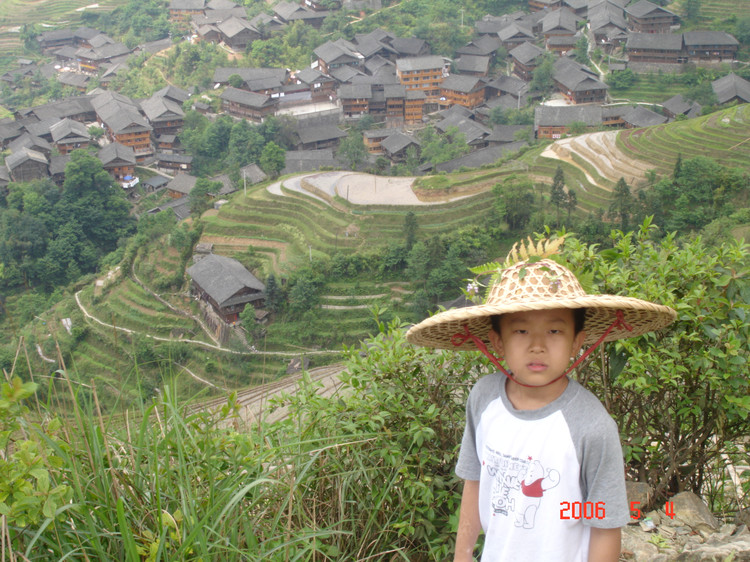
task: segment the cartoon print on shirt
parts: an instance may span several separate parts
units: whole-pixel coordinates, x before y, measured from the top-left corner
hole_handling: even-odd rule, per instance
[[[557,486],[560,481],[560,475],[558,471],[553,469],[547,469],[545,474],[545,470],[540,461],[534,460],[529,463],[524,479],[519,483],[519,487],[524,498],[523,504],[523,509],[516,512],[515,526],[530,529],[534,527],[535,517],[545,491]]]
[[[492,516],[509,516],[513,511],[515,526],[530,529],[534,527],[535,517],[545,491],[558,485],[560,481],[559,471],[552,469],[545,470],[541,462],[530,457],[522,459],[493,451],[486,446],[483,465],[492,479],[491,496]]]
[[[519,479],[526,471],[528,461],[519,458],[496,452],[486,446],[483,465],[492,479],[491,497],[492,515],[502,515],[506,516],[515,511],[515,507],[520,495],[520,489],[517,483]]]

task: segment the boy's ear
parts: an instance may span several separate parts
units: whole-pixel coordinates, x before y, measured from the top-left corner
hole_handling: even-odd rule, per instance
[[[586,337],[586,331],[580,331],[575,337],[573,341],[572,351],[571,356],[577,356],[583,345],[583,343]]]
[[[495,351],[500,357],[504,357],[504,349],[501,336],[494,328],[490,328],[488,334],[488,338],[493,347]]]

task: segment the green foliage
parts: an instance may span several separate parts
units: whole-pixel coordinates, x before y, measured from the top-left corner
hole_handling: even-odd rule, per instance
[[[67,484],[55,484],[60,474],[62,462],[55,449],[61,444],[56,435],[62,427],[59,419],[50,420],[45,427],[27,423],[29,411],[23,402],[34,394],[37,384],[30,382],[23,383],[19,378],[15,377],[0,387],[0,448],[5,453],[0,459],[0,512],[10,529],[6,531],[13,542],[28,527],[34,527],[46,519],[50,524],[60,517],[61,508],[71,500],[72,489]]]
[[[624,232],[628,230],[629,221],[634,204],[634,200],[631,194],[630,189],[622,176],[618,181],[614,189],[613,200],[610,205],[608,213],[610,218],[618,220],[620,229]]]
[[[273,178],[277,177],[283,169],[285,165],[285,150],[279,146],[275,142],[271,141],[264,146],[259,161],[260,166],[266,174]]]
[[[405,216],[403,229],[405,241],[405,247],[407,252],[411,249],[415,242],[417,233],[419,227],[417,218],[413,211],[409,211]]]
[[[535,197],[533,191],[533,184],[528,180],[511,174],[502,184],[495,184],[493,191],[501,205],[498,209],[498,213],[502,219],[506,221],[510,230],[515,231],[521,231],[527,226],[532,215],[535,209]]]
[[[632,87],[637,82],[637,75],[629,68],[619,71],[614,71],[609,74],[607,78],[607,83],[614,89],[624,89]]]
[[[560,209],[566,204],[565,180],[564,173],[561,166],[558,163],[550,189],[550,204],[554,206],[557,210],[558,224],[560,219]]]
[[[190,207],[190,213],[198,217],[211,206],[211,197],[216,195],[223,185],[218,181],[211,181],[204,178],[199,178],[189,193]]]
[[[675,167],[675,173],[672,179],[662,179],[654,185],[653,190],[641,195],[642,214],[653,213],[658,221],[664,224],[665,230],[683,232],[699,230],[715,219],[732,214],[738,207],[746,207],[750,198],[750,178],[747,173],[739,169],[722,166],[712,159],[700,157],[684,160],[678,158]]]
[[[732,241],[710,249],[699,238],[679,243],[672,234],[657,242],[653,241],[653,225],[647,220],[638,232],[625,234],[617,232],[612,235],[613,248],[596,254],[596,248],[568,241],[564,252],[576,271],[592,281],[590,291],[639,297],[673,307],[679,312],[677,322],[666,330],[630,340],[622,340],[610,346],[604,366],[595,360],[583,373],[583,377],[600,397],[618,422],[630,476],[650,483],[655,489],[654,504],[682,490],[703,491],[713,462],[731,445],[750,433],[750,381],[747,377],[750,352],[750,263],[747,244]]]
[[[62,192],[49,180],[41,180],[10,185],[0,205],[0,258],[7,269],[1,283],[8,287],[19,285],[50,288],[78,280],[81,275],[95,270],[101,258],[116,248],[119,240],[133,232],[134,221],[129,212],[129,206],[121,190],[112,188],[113,182],[99,160],[83,150],[75,150],[66,168],[66,178]]]
[[[552,89],[554,82],[553,83],[554,65],[554,57],[549,53],[545,53],[542,57],[541,61],[533,71],[532,81],[530,83],[529,90],[532,92],[538,92],[545,93]]]
[[[380,332],[360,349],[350,349],[348,372],[342,374],[344,399],[319,397],[307,383],[287,401],[295,415],[284,422],[277,441],[294,443],[288,450],[298,458],[308,457],[307,470],[297,476],[293,500],[299,505],[320,505],[321,509],[292,513],[292,529],[336,529],[340,532],[321,538],[320,548],[335,549],[337,559],[379,558],[395,550],[408,560],[447,559],[452,551],[460,497],[460,484],[452,469],[463,426],[463,405],[472,382],[485,368],[475,355],[431,351],[407,345],[402,325],[396,320],[388,325],[380,322]]]
[[[470,148],[466,142],[464,135],[455,127],[448,127],[444,134],[438,134],[434,127],[430,125],[419,133],[421,145],[421,158],[422,162],[428,162],[434,165],[451,160],[469,152]]]
[[[359,165],[364,161],[368,154],[364,142],[362,133],[356,129],[351,129],[347,137],[341,140],[338,149],[338,155],[346,160],[351,170],[356,170]]]

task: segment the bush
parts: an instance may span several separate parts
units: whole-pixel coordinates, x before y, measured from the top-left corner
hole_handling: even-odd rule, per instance
[[[294,535],[305,529],[336,529],[319,541],[321,553],[337,552],[336,560],[383,559],[386,553],[397,552],[408,560],[445,560],[452,554],[460,499],[460,480],[453,472],[464,424],[464,404],[474,380],[487,370],[485,361],[470,353],[437,352],[411,346],[405,340],[403,326],[395,319],[389,326],[379,322],[381,332],[358,349],[351,349],[347,371],[341,374],[343,385],[336,396],[325,398],[316,394],[316,385],[306,384],[285,402],[295,414],[280,424],[273,442],[293,443],[283,458],[307,459],[303,466],[295,465],[294,505],[319,506],[315,509],[294,509],[290,523]]]
[[[592,283],[594,292],[633,296],[665,304],[678,310],[678,320],[668,329],[611,345],[604,362],[591,364],[582,374],[618,422],[630,478],[647,482],[656,489],[653,499],[656,504],[679,491],[706,492],[713,463],[750,433],[750,381],[747,376],[750,357],[750,259],[747,245],[733,240],[708,249],[700,239],[678,243],[671,234],[658,243],[651,240],[654,228],[647,221],[638,233],[613,233],[614,248],[596,254],[595,247],[568,241],[565,252],[577,272],[583,272]]]

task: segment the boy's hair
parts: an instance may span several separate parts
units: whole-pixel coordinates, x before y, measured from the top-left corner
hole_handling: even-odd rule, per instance
[[[586,312],[586,308],[578,308],[572,309],[574,316],[574,336],[581,332],[584,328]],[[491,328],[499,335],[500,333],[500,319],[502,314],[490,315]]]

